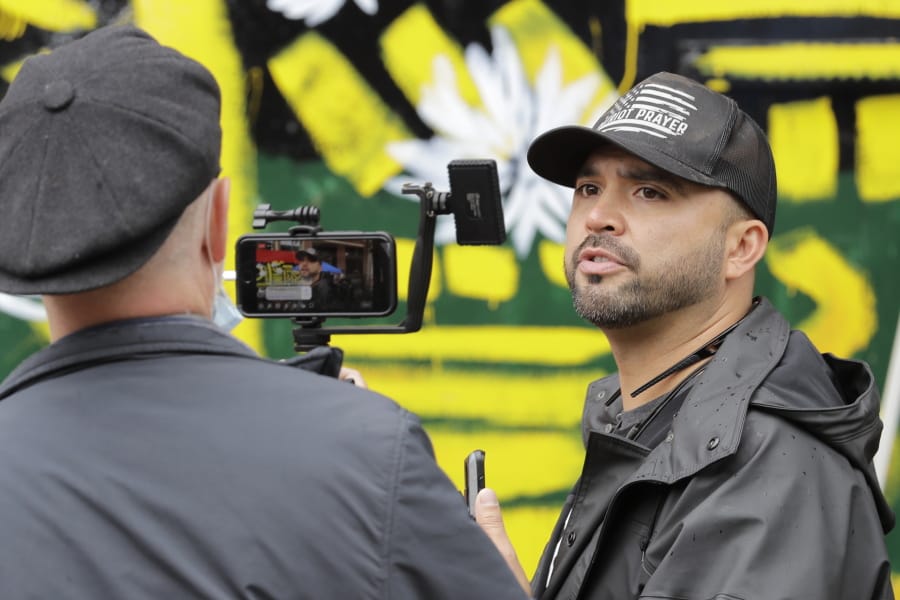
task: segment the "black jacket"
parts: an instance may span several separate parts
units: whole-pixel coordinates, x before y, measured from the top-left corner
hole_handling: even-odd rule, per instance
[[[205,321],[187,316],[114,323],[67,336],[29,358],[5,380],[0,396],[0,598],[134,599],[143,598],[334,598],[520,598],[524,596],[491,543],[468,516],[462,498],[434,461],[430,444],[416,417],[386,398],[339,381],[266,360]]]
[[[609,407],[606,402],[618,389],[617,375],[590,384],[583,418],[587,452],[582,476],[567,504],[533,579],[539,598],[725,600],[877,600],[893,598],[884,535],[895,521],[877,483],[871,461],[877,447],[882,426],[878,415],[879,401],[871,372],[866,364],[819,354],[802,333],[794,331],[764,299],[729,336],[693,384],[673,421],[669,435],[652,451],[638,443],[604,432],[622,408],[620,399]],[[547,585],[549,565],[559,540],[559,553]]]

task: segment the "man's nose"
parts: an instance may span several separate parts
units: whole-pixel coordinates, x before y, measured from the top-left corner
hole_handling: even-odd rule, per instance
[[[620,196],[622,192],[618,192],[613,188],[608,188],[598,194],[586,216],[585,226],[588,231],[595,233],[605,232],[618,234],[624,231],[624,216],[622,210],[622,200]]]

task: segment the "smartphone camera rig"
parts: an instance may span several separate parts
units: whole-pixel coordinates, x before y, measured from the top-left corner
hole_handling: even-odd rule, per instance
[[[292,221],[298,223],[286,233],[241,236],[236,245],[236,292],[238,308],[247,317],[290,318],[296,326],[293,331],[294,350],[301,353],[329,344],[332,334],[386,334],[415,332],[421,328],[432,271],[436,217],[453,213],[459,245],[500,245],[506,240],[506,234],[496,164],[492,159],[452,160],[448,165],[450,191],[438,191],[431,183],[403,185],[401,192],[419,197],[420,218],[410,269],[405,317],[397,324],[324,327],[325,320],[330,317],[358,318],[389,316],[397,306],[395,240],[387,232],[322,231],[319,208],[305,205],[288,211],[273,211],[268,203],[259,205],[254,213],[253,228],[262,229],[275,221]]]

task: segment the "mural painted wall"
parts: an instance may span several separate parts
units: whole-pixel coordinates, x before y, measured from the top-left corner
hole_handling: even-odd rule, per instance
[[[824,351],[868,360],[883,387],[900,306],[900,42],[900,5],[876,0],[758,0],[752,3],[646,0],[575,2],[560,0],[428,0],[424,2],[363,0],[0,0],[0,93],[26,58],[108,23],[133,22],[210,67],[223,92],[224,172],[233,182],[232,237],[251,232],[251,212],[260,201],[282,210],[308,204],[320,207],[325,229],[387,230],[399,239],[401,301],[418,219],[414,197],[398,194],[402,182],[429,182],[448,190],[446,163],[453,158],[493,158],[498,162],[509,240],[499,247],[457,247],[451,217],[439,218],[434,272],[422,331],[414,334],[337,336],[331,342],[345,351],[347,363],[364,371],[370,385],[421,415],[433,440],[438,461],[460,488],[464,454],[477,446],[487,451],[487,482],[501,494],[509,530],[527,570],[533,569],[569,486],[579,475],[583,450],[580,435],[581,404],[586,383],[615,369],[604,336],[575,317],[562,271],[562,242],[569,195],[531,174],[523,158],[533,136],[557,124],[589,123],[625,89],[652,72],[666,70],[689,74],[736,98],[769,133],[780,173],[777,227],[765,262],[759,269],[758,292],[767,296]],[[0,297],[0,376],[47,341],[40,305],[33,299]],[[284,357],[293,354],[290,322],[246,319],[235,333],[266,355]],[[887,485],[897,511],[900,461],[894,461]],[[888,537],[895,569],[900,568],[900,532]]]

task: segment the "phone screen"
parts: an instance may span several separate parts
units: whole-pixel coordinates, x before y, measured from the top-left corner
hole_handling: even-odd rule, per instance
[[[382,232],[343,232],[322,234],[311,237],[301,237],[284,234],[247,235],[240,238],[236,246],[236,294],[238,307],[244,315],[253,317],[384,316],[393,313],[397,304],[395,242],[389,234]]]

